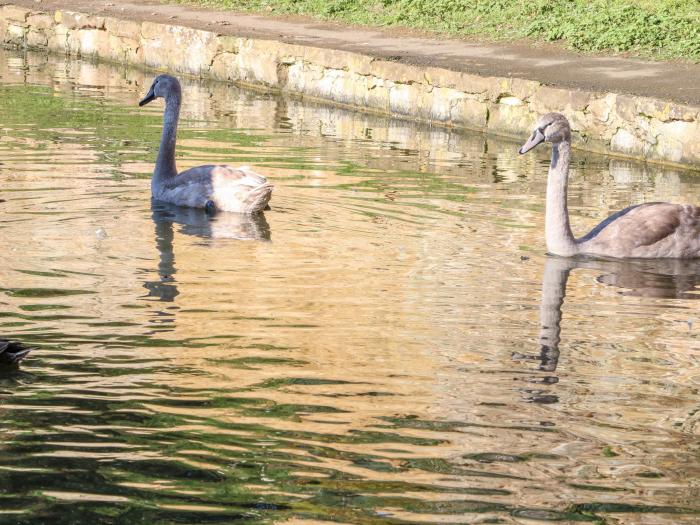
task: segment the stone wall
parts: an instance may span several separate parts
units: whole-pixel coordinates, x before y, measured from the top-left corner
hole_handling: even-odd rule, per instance
[[[42,12],[9,5],[0,8],[0,37],[6,46],[39,49],[80,57],[101,59],[287,91],[348,106],[361,110],[429,122],[441,125],[468,128],[521,139],[529,134],[537,117],[549,111],[560,111],[569,118],[574,134],[574,143],[577,148],[700,169],[700,109],[653,98],[556,88],[533,81],[514,78],[483,77],[445,69],[403,64],[350,52],[290,44],[274,41],[234,37],[177,25],[138,22],[66,11]]]

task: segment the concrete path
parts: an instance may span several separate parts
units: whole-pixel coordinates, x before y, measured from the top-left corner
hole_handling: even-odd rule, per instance
[[[680,62],[657,62],[618,57],[587,56],[564,51],[556,45],[482,44],[459,40],[421,37],[406,31],[366,29],[311,21],[307,19],[256,16],[191,8],[178,5],[166,5],[150,0],[12,0],[12,4],[40,10],[63,9],[101,14],[140,21],[147,20],[188,26],[226,34],[350,51],[410,64],[435,66],[485,76],[515,77],[528,79],[559,87],[647,96],[696,106],[700,105],[700,65]]]

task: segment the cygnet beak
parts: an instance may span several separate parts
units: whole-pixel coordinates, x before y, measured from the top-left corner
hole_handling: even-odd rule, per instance
[[[519,153],[523,154],[529,151],[545,140],[544,134],[538,129],[536,129],[526,143],[519,149]]]
[[[156,98],[156,96],[154,92],[154,86],[152,85],[145,97],[139,101],[139,106],[143,106],[147,104]]]

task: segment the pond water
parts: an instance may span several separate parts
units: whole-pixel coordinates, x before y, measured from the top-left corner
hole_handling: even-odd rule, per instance
[[[18,369],[0,371],[0,523],[459,523],[511,523],[580,522],[654,524],[697,523],[700,518],[700,322],[699,265],[560,260],[544,255],[543,216],[548,150],[517,156],[518,143],[381,118],[215,83],[183,79],[184,105],[178,152],[179,168],[214,162],[249,165],[268,176],[276,187],[270,210],[257,221],[223,213],[210,221],[203,213],[151,204],[149,178],[160,135],[162,103],[137,108],[154,74],[41,55],[0,54],[0,317],[0,334],[37,347]],[[616,209],[647,200],[699,201],[699,175],[576,152],[569,195],[575,231],[582,232]]]

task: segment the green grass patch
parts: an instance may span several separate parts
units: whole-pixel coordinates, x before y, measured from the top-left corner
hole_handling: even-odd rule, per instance
[[[287,14],[311,16],[319,19],[371,26],[406,27],[456,36],[504,40],[528,38],[538,41],[559,41],[576,50],[590,52],[626,52],[659,59],[680,58],[700,61],[700,2],[696,0],[170,0],[165,3],[180,3],[233,11],[281,15]]]

